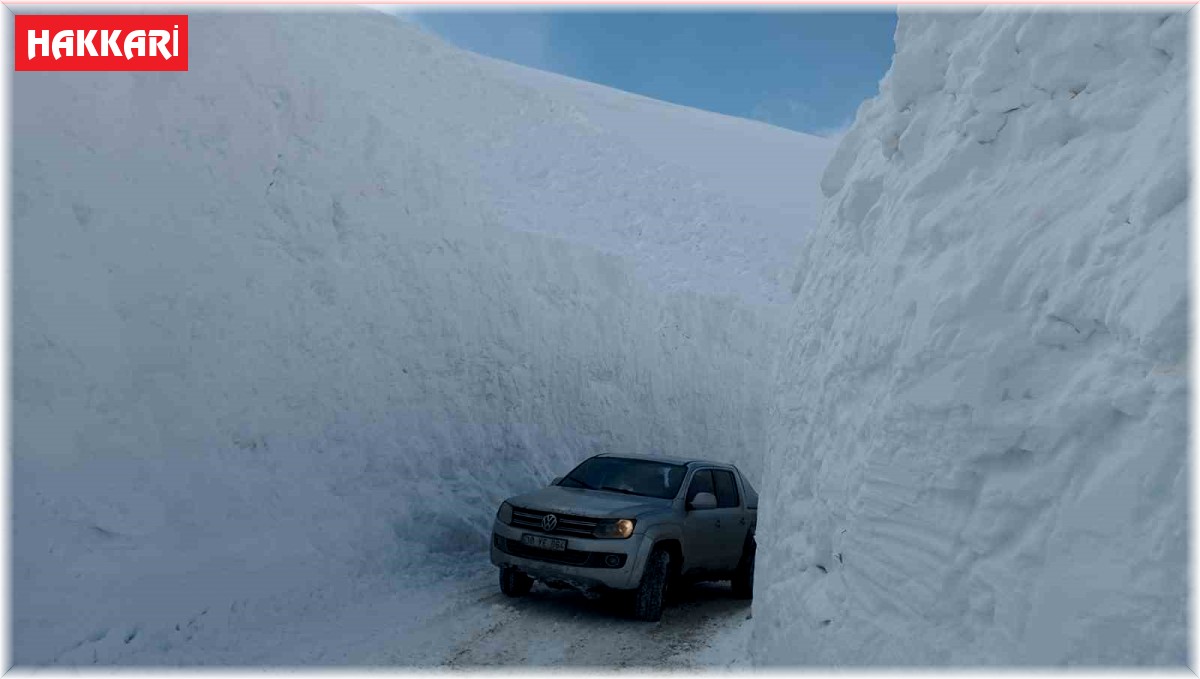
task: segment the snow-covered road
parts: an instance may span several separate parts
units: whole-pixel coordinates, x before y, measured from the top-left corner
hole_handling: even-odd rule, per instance
[[[652,669],[749,668],[750,602],[733,598],[726,582],[681,587],[659,623],[638,622],[628,615],[621,597],[588,598],[578,592],[554,590],[538,584],[527,597],[512,600],[499,592],[496,570],[482,553],[463,553],[454,558],[433,555],[418,566],[369,575],[346,575],[312,583],[300,583],[275,597],[244,596],[222,604],[204,604],[180,618],[113,627],[96,625],[52,657],[52,663],[61,665],[180,666],[358,667],[444,669],[550,667],[619,667]]]
[[[393,645],[359,659],[365,665],[463,668],[553,666],[677,669],[714,666],[747,666],[745,641],[751,602],[735,599],[725,583],[703,583],[683,588],[658,624],[631,620],[620,597],[591,598],[570,590],[555,590],[537,584],[529,596],[512,600],[499,592],[494,569],[486,568],[455,582],[443,608],[422,620],[417,629],[396,638]]]

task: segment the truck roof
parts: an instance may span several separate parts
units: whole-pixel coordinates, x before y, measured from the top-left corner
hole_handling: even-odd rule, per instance
[[[685,458],[654,455],[624,454],[612,453],[603,453],[595,457],[622,458],[653,461],[683,465],[694,465],[701,464],[710,465],[728,468],[735,468],[733,464],[723,462],[693,458]]]
[[[684,458],[664,456],[604,453],[593,457],[621,458],[653,461],[690,466],[695,465],[708,465],[725,468],[737,472],[741,478],[746,492],[745,504],[747,508],[757,510],[759,498],[757,493],[750,481],[735,465],[729,463],[691,458]]]

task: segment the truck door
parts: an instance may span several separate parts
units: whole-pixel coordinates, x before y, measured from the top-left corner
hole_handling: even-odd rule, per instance
[[[702,572],[715,570],[720,549],[718,531],[720,522],[719,508],[703,509],[691,509],[690,504],[697,494],[703,492],[715,494],[711,470],[706,468],[695,471],[690,481],[685,498],[686,512],[683,531],[685,556],[684,565],[686,572]]]
[[[716,530],[714,568],[721,570],[732,570],[736,568],[740,559],[746,534],[750,528],[739,495],[736,479],[731,471],[713,468],[712,472],[717,500],[717,510],[712,510],[716,518],[715,525]]]

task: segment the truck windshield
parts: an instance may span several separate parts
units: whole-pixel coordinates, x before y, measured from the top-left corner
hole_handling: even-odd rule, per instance
[[[645,460],[604,457],[595,457],[584,461],[559,482],[560,486],[573,487],[668,499],[675,497],[686,474],[686,468],[681,465]]]

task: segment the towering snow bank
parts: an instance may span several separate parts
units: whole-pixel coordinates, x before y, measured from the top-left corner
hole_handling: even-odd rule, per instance
[[[757,661],[810,664],[1181,663],[1186,661],[1187,328],[1186,19],[1183,14],[988,12],[980,14],[901,14],[894,62],[877,98],[865,104],[823,176],[826,209],[800,265],[787,339],[777,369],[765,464],[754,641]]]
[[[741,223],[709,223],[743,202],[729,176],[692,170],[672,146],[650,151],[592,124],[578,82],[515,82],[531,74],[459,51],[376,13],[265,15],[192,15],[189,73],[21,73],[13,77],[14,649],[17,662],[295,662],[269,635],[279,621],[311,615],[330,620],[329,606],[358,592],[352,576],[391,578],[433,552],[483,562],[489,522],[501,497],[535,487],[595,450],[707,455],[741,461],[756,475],[762,441],[767,348],[775,326],[761,302],[777,296],[758,258],[796,211],[794,188]],[[714,125],[738,132],[730,119],[673,107],[668,114],[643,115],[643,129],[694,130],[694,145],[710,144]],[[747,144],[788,145],[802,156],[812,139],[750,124]],[[747,244],[718,269],[710,256],[733,241]],[[622,201],[662,208],[633,224]],[[573,224],[608,224],[604,239],[589,242]],[[198,650],[195,625],[229,630]],[[548,182],[542,195],[515,186],[537,172]],[[593,99],[618,109],[624,95],[598,87]],[[646,100],[630,97],[629,111],[647,110]]]

